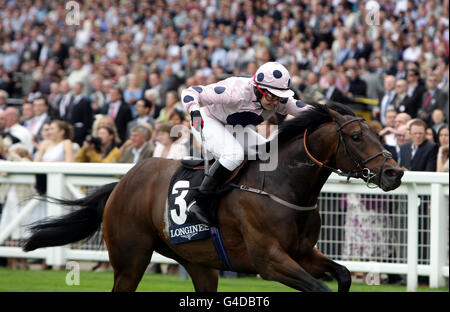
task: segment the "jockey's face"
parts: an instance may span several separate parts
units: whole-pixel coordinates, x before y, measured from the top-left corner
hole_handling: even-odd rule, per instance
[[[272,111],[272,110],[276,110],[275,109],[279,103],[279,101],[282,99],[278,97],[272,100],[268,100],[265,96],[263,96],[260,101],[260,102],[264,109]]]

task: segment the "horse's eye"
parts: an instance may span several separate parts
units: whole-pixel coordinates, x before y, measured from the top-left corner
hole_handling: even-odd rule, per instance
[[[356,133],[351,135],[351,139],[356,142],[362,141],[361,140],[361,135],[360,133]]]

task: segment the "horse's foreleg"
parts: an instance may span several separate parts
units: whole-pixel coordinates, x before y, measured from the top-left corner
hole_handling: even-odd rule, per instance
[[[218,285],[218,275],[217,270],[204,267],[196,264],[190,263],[183,263],[183,265],[186,269],[192,279],[196,292],[216,292]]]
[[[329,273],[338,281],[338,292],[348,292],[350,288],[351,284],[351,277],[350,273],[347,268],[331,260],[321,253],[318,249],[314,248],[310,254],[306,256],[301,257],[299,260],[300,265],[313,276],[317,278],[323,277],[327,271]]]
[[[295,289],[302,291],[329,292],[330,290],[326,285],[312,276],[296,262],[285,252],[281,248],[271,247],[267,253],[267,248],[264,252],[266,255],[264,261],[262,261],[262,257],[254,262],[260,262],[256,265],[260,275],[263,279],[277,281]]]

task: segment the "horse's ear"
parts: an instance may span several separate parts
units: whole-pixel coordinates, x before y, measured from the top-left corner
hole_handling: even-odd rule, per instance
[[[343,117],[339,113],[332,109],[328,109],[328,111],[333,120],[339,123],[342,122],[343,122]]]

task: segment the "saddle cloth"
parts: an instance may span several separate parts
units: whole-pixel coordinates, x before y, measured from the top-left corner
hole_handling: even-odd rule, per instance
[[[188,207],[194,200],[198,192],[198,188],[201,184],[204,176],[203,160],[183,160],[182,165],[174,174],[170,182],[166,204],[169,228],[170,240],[172,244],[178,244],[208,238],[210,237],[210,230],[208,226],[193,218],[193,216],[187,216],[186,212]],[[202,207],[209,214],[211,223],[217,225],[217,219],[216,208],[219,204],[220,198],[232,189],[231,187],[226,184],[218,190],[216,196],[211,196],[211,200],[208,199],[209,207]],[[240,167],[239,167],[229,180],[233,180],[237,179],[236,174]]]
[[[204,176],[204,169],[202,166],[203,160],[189,160],[187,161],[182,161],[182,165],[175,173],[172,178],[170,183],[166,205],[168,219],[170,240],[171,244],[179,244],[204,239],[211,238],[219,260],[227,270],[232,270],[232,266],[226,250],[218,227],[214,226],[210,227],[193,218],[192,216],[187,216],[186,211],[188,206],[194,199],[198,191],[196,187],[200,186]],[[205,207],[210,214],[210,219],[213,225],[217,224],[217,217],[216,208],[221,197],[233,188],[226,184],[239,178],[237,174],[246,161],[244,161],[242,165],[235,171],[225,184],[209,202],[210,207]]]
[[[196,170],[191,166],[190,168],[182,166],[176,171],[171,180],[169,190],[166,207],[168,209],[167,216],[168,214],[170,240],[172,244],[178,244],[203,239],[209,238],[210,234],[209,227],[192,218],[192,216],[187,216],[186,212],[188,205],[194,201],[194,198],[198,191],[195,189],[184,189],[186,188],[199,187],[202,181],[204,174],[203,170]],[[182,187],[182,191],[178,189]]]

